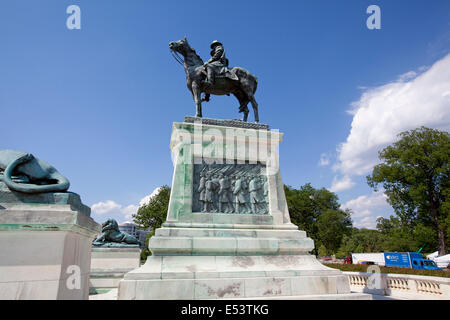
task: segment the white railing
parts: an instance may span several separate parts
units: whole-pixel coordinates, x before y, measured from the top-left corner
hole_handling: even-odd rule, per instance
[[[357,292],[361,292],[389,296],[402,299],[437,299],[450,300],[450,278],[398,274],[370,273],[354,272],[342,272],[347,275],[350,283],[351,290]]]

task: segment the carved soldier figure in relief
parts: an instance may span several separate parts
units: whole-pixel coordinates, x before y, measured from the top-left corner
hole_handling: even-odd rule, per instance
[[[206,205],[205,206],[206,212],[212,212],[216,211],[215,200],[215,196],[214,194],[216,190],[217,186],[214,182],[213,180],[213,176],[211,174],[207,174],[206,176],[205,185],[205,190],[206,188],[205,195],[205,201]]]
[[[220,202],[219,189],[220,185],[219,181],[220,177],[220,174],[215,173],[212,177],[212,181],[214,185],[213,194],[213,198],[214,208],[212,212],[220,212],[219,208]]]
[[[200,174],[200,180],[198,189],[199,195],[199,201],[202,205],[202,212],[206,212],[207,208],[206,203],[206,191],[205,186],[206,180],[205,175],[206,175],[204,171],[203,170]]]
[[[231,182],[228,176],[225,175],[221,173],[219,176],[219,192],[218,190],[219,198],[219,212],[225,213],[229,213],[233,212],[233,210],[232,201],[230,196]],[[225,208],[226,206],[226,210],[225,212]]]
[[[234,174],[230,176],[231,182],[231,187],[230,192],[231,190],[231,196],[233,208],[233,213],[238,213],[239,211],[238,197],[234,192],[236,184],[237,178]]]
[[[262,210],[263,212],[264,206],[264,200],[262,197],[262,186],[259,179],[258,175],[251,175],[249,185],[250,201],[253,213],[261,213]]]
[[[241,176],[243,177],[238,177],[235,185],[234,194],[237,195],[237,204],[236,213],[241,213],[241,208],[245,209],[243,213],[249,213],[251,209],[248,202],[248,185],[245,177]]]
[[[263,186],[262,190],[263,194],[263,198],[265,203],[266,208],[268,211],[269,205],[268,188],[268,180],[266,176],[262,175],[261,178],[261,182]]]

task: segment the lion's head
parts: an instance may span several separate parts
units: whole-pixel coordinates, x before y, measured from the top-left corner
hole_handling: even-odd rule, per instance
[[[117,221],[111,218],[107,220],[102,224],[102,232],[109,231],[107,230],[119,231],[119,229]]]

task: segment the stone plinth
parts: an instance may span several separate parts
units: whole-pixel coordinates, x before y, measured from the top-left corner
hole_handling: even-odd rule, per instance
[[[88,285],[91,259],[91,243],[97,233],[101,232],[101,226],[89,217],[90,209],[82,204],[78,195],[72,193],[48,194],[43,194],[30,197],[28,203],[18,201],[24,196],[8,190],[1,182],[0,191],[3,195],[0,204],[0,300],[5,299],[25,300],[34,299],[88,299],[89,289]]]
[[[132,247],[98,248],[92,248],[91,265],[91,270],[89,283],[91,292],[101,289],[113,288],[117,288],[119,281],[123,278],[124,274],[137,268],[140,266],[140,255],[141,251],[139,247]]]
[[[314,248],[313,240],[291,223],[278,163],[278,147],[283,134],[275,130],[268,131],[268,126],[258,125],[255,129],[245,123],[239,128],[239,121],[232,121],[232,127],[219,120],[196,123],[198,119],[188,119],[189,122],[174,123],[170,145],[174,162],[174,172],[169,207],[166,221],[150,240],[149,247],[153,254],[143,266],[126,274],[119,284],[118,299],[321,299],[366,299],[371,297],[363,294],[351,294],[348,279],[341,271],[325,267],[309,252]],[[232,209],[217,204],[228,200],[232,203]],[[224,187],[231,183],[229,190]],[[205,194],[204,185],[208,190]]]

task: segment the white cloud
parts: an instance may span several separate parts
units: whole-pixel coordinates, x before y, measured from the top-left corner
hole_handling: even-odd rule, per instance
[[[99,202],[95,204],[93,204],[91,208],[93,213],[99,214],[100,215],[105,214],[112,211],[117,210],[121,208],[121,205],[120,205],[115,202],[111,200],[108,200],[104,202]]]
[[[337,190],[342,188],[350,178],[344,176],[361,175],[369,173],[378,162],[378,151],[395,141],[400,132],[423,126],[450,131],[450,97],[449,93],[450,83],[450,53],[429,68],[420,68],[419,73],[414,71],[407,72],[399,77],[396,81],[377,87],[365,90],[360,99],[351,105],[355,108],[348,112],[353,115],[353,119],[350,132],[345,142],[338,147],[338,161],[333,167],[339,171],[344,177],[343,181],[333,181]]]
[[[132,219],[132,214],[135,214],[139,208],[139,206],[137,205],[129,205],[126,207],[121,209],[121,213],[125,215],[125,218],[129,220]]]
[[[354,223],[354,226],[358,228],[375,229],[376,229],[376,220],[372,217],[364,217],[359,221]]]
[[[132,214],[135,214],[139,208],[141,206],[148,203],[149,200],[160,192],[161,188],[162,187],[158,187],[150,194],[144,197],[140,200],[138,205],[134,204],[127,205],[125,207],[119,204],[112,200],[101,201],[92,205],[91,209],[94,214],[101,215],[109,214],[110,215],[120,216],[124,216],[125,219],[130,220],[132,219]]]
[[[376,227],[376,219],[382,215],[378,215],[381,212],[385,213],[393,211],[386,201],[387,197],[383,192],[379,191],[373,193],[369,195],[362,195],[354,199],[348,201],[340,207],[343,209],[351,209],[355,227],[362,228],[370,228],[372,229]]]
[[[351,176],[346,175],[339,179],[336,175],[333,179],[332,184],[331,188],[330,186],[330,191],[333,192],[338,192],[343,191],[349,189],[351,189],[355,184],[350,177]]]
[[[153,192],[149,195],[148,195],[140,200],[139,205],[140,206],[147,204],[151,198],[155,196],[161,191],[162,187],[156,187]]]
[[[398,77],[397,81],[402,82],[404,82],[413,79],[418,75],[417,72],[413,71],[410,71],[403,74]]]
[[[382,208],[388,207],[388,203],[386,201],[387,197],[384,193],[379,191],[380,192],[374,192],[370,195],[362,195],[354,199],[348,201],[344,204],[342,206],[343,209],[351,209],[353,212],[353,217],[362,217],[370,215],[374,210]]]
[[[328,166],[330,163],[330,158],[328,154],[324,153],[323,152],[320,156],[319,163],[318,165],[321,166]]]

